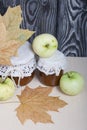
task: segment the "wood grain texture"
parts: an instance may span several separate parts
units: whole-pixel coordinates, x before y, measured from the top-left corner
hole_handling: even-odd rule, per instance
[[[85,0],[81,1],[83,0],[73,0],[75,1],[71,0],[59,0],[58,11],[58,15],[57,24],[58,22],[57,31],[57,37],[59,41],[59,48],[65,55],[74,56],[87,56],[87,35],[86,37],[87,33],[87,1]]]
[[[49,33],[54,35],[58,39],[59,45],[59,50],[63,52],[66,56],[79,56],[83,57],[87,56],[87,0],[3,0],[3,2],[6,7],[11,6],[15,6],[19,4],[21,5],[23,20],[21,26],[23,28],[27,28],[31,30],[35,30],[36,31],[35,35],[34,35],[28,40],[32,42],[32,41],[36,35],[43,33]]]
[[[16,6],[20,4],[20,0],[2,0],[3,3],[5,7],[9,7],[10,6],[12,7]]]
[[[24,19],[22,23],[22,27],[27,28],[31,30],[32,30],[36,31],[35,36],[32,37],[34,37],[39,34],[44,33],[50,33],[54,35],[56,35],[56,25],[57,9],[57,1],[54,2],[53,0],[27,0],[23,1],[25,0],[20,0],[21,8],[22,6],[23,15]]]
[[[0,1],[0,14],[3,15],[4,15],[7,10],[7,7],[4,6],[2,1]]]

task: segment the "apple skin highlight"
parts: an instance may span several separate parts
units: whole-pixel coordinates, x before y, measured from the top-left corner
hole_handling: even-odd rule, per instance
[[[63,75],[60,80],[60,88],[62,92],[68,95],[69,95],[73,96],[78,94],[83,90],[84,86],[84,79],[81,74],[78,74],[80,73],[73,71],[69,71],[71,72],[67,72],[64,74]]]

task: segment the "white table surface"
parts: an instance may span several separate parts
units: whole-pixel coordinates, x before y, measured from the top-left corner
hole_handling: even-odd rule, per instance
[[[54,87],[52,93],[50,93],[54,96],[61,96],[59,97],[68,103],[68,105],[60,109],[59,108],[59,112],[49,112],[52,117],[52,119],[54,122],[54,124],[49,123],[45,124],[41,123],[34,124],[31,120],[27,120],[24,125],[21,124],[16,115],[16,110],[15,112],[16,107],[20,104],[14,103],[0,104],[0,129],[3,130],[87,130],[87,81],[87,58],[77,58],[69,57],[67,58],[68,64],[67,69],[64,71],[68,71],[73,70],[81,73],[83,76],[85,80],[85,84],[84,89],[79,95],[73,96],[69,96],[65,95],[59,91],[58,91],[57,87]],[[34,88],[39,85],[41,85],[41,84],[35,76],[34,78],[29,84],[30,87]],[[17,100],[16,95],[16,94],[20,94],[21,88],[18,88],[14,96],[10,101],[14,101]],[[43,84],[42,86],[44,86]]]

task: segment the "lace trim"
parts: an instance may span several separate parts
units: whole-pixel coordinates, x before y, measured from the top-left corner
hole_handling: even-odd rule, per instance
[[[56,68],[51,68],[47,69],[49,68],[45,68],[42,66],[38,65],[37,68],[38,70],[46,74],[46,75],[50,75],[55,74],[57,77],[59,75],[60,71],[65,69],[65,67],[59,66],[61,67],[54,69]]]
[[[67,65],[66,59],[64,55],[64,54],[57,50],[54,54],[54,55],[48,58],[39,58],[39,59],[37,63],[37,69],[46,74],[47,75],[55,74],[57,77],[59,75],[61,68],[63,71],[66,67],[66,63]]]
[[[3,80],[7,78],[9,76],[11,76],[11,78],[13,81],[16,87],[16,85],[16,84],[13,78],[14,77],[19,77],[18,81],[18,85],[17,86],[20,86],[20,79],[28,76],[31,76],[32,72],[36,69],[36,63],[35,59],[32,59],[31,61],[26,64],[22,65],[14,66],[0,66],[0,74]]]
[[[16,67],[14,68],[8,68],[6,72],[1,76],[3,81],[4,80],[9,76],[10,73],[11,78],[15,85],[16,87],[16,84],[14,79],[12,75],[12,74],[14,71],[18,71],[20,74],[18,81],[18,85],[17,86],[20,86],[20,79],[24,77],[23,73],[22,73],[21,69],[20,69]]]

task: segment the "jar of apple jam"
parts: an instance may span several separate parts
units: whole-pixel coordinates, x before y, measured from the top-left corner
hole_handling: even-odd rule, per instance
[[[66,66],[66,58],[63,53],[57,50],[51,57],[47,58],[43,58],[39,57],[37,64],[37,76],[40,82],[45,85],[50,86],[58,86],[59,84],[60,79],[64,72],[64,70]]]
[[[4,76],[4,78],[6,77],[10,77],[13,81],[16,86],[22,86],[26,85],[31,81],[32,81],[33,78],[35,73],[36,67],[36,61],[34,52],[32,51],[31,44],[28,42],[27,42],[21,46],[18,50],[18,56],[15,56],[10,59],[11,63],[11,65],[10,66],[4,65],[0,65],[0,75],[3,79]]]

